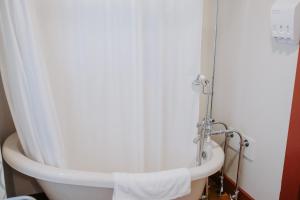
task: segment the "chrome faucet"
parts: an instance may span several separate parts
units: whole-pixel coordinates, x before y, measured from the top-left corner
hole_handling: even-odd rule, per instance
[[[230,195],[231,200],[237,200],[239,192],[239,175],[242,158],[243,149],[249,146],[249,142],[243,138],[242,134],[238,131],[234,129],[230,130],[226,124],[222,122],[216,122],[212,117],[212,103],[211,99],[213,94],[213,90],[210,85],[210,81],[202,75],[197,75],[197,77],[192,84],[193,90],[200,94],[208,96],[207,97],[206,112],[205,116],[202,121],[197,123],[197,136],[193,140],[194,143],[197,144],[197,156],[196,161],[199,166],[203,164],[202,162],[205,157],[206,153],[204,151],[204,145],[208,138],[212,136],[221,135],[225,135],[224,150],[224,164],[226,160],[226,153],[228,145],[228,139],[234,137],[235,134],[238,135],[240,141],[239,152],[238,165],[236,177],[236,182],[234,194]],[[224,165],[220,171],[220,196],[224,191],[223,181],[224,179]],[[214,130],[214,125],[222,125],[225,129]],[[201,197],[201,199],[208,199],[208,190],[206,190],[206,194]],[[208,180],[207,182],[206,188],[208,188]]]

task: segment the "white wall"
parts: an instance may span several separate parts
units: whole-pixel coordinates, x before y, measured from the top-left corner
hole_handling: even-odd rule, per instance
[[[287,135],[288,131],[290,113],[296,64],[297,59],[298,47],[279,45],[272,41],[270,34],[270,10],[273,0],[220,0],[220,29],[218,41],[218,51],[216,75],[214,110],[214,117],[219,120],[223,121],[240,130],[245,134],[256,140],[256,159],[252,162],[245,160],[241,174],[242,180],[241,186],[244,189],[257,200],[275,200],[279,198]],[[227,165],[228,174],[233,178],[235,171],[236,157],[231,156]]]

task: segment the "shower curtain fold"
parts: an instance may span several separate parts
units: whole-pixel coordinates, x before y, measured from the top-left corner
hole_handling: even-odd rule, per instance
[[[1,0],[0,5],[0,46],[2,50],[0,62],[1,73],[9,104],[17,130],[26,154],[37,161],[56,166],[62,166],[73,169],[108,172],[118,171],[127,172],[141,172],[183,167],[194,164],[196,148],[191,142],[196,132],[196,125],[198,114],[198,99],[191,89],[191,82],[200,69],[202,21],[202,0],[173,1],[165,0],[55,0],[48,1],[30,0]]]
[[[34,34],[28,7],[25,1],[16,1],[0,1],[0,22],[2,39],[1,44],[2,49],[1,64],[1,72],[6,94],[13,118],[25,152],[32,158],[40,162],[62,167],[64,166],[63,145],[60,138],[60,128],[56,117],[55,108],[52,101],[52,97],[47,78],[45,68],[46,67],[35,43]]]

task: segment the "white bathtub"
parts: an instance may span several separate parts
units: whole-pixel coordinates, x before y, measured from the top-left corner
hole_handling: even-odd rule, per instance
[[[48,197],[52,200],[111,200],[113,191],[113,178],[111,173],[100,173],[94,172],[63,169],[49,166],[41,164],[28,158],[23,154],[17,135],[13,133],[5,142],[3,146],[3,155],[6,162],[13,168],[22,173],[35,178],[39,183]],[[224,158],[224,154],[221,148],[216,143],[212,143],[213,148],[211,152],[210,159],[203,165],[200,167],[189,168],[192,176],[192,191],[190,195],[180,198],[180,200],[198,200],[204,188],[206,178],[219,170],[223,164]]]

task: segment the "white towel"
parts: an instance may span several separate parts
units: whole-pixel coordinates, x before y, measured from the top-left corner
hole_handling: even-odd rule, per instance
[[[133,174],[127,173],[114,173],[114,187],[113,200],[171,200],[190,194],[191,190],[191,175],[188,169],[174,169],[176,170],[160,171],[162,172],[144,173]]]

